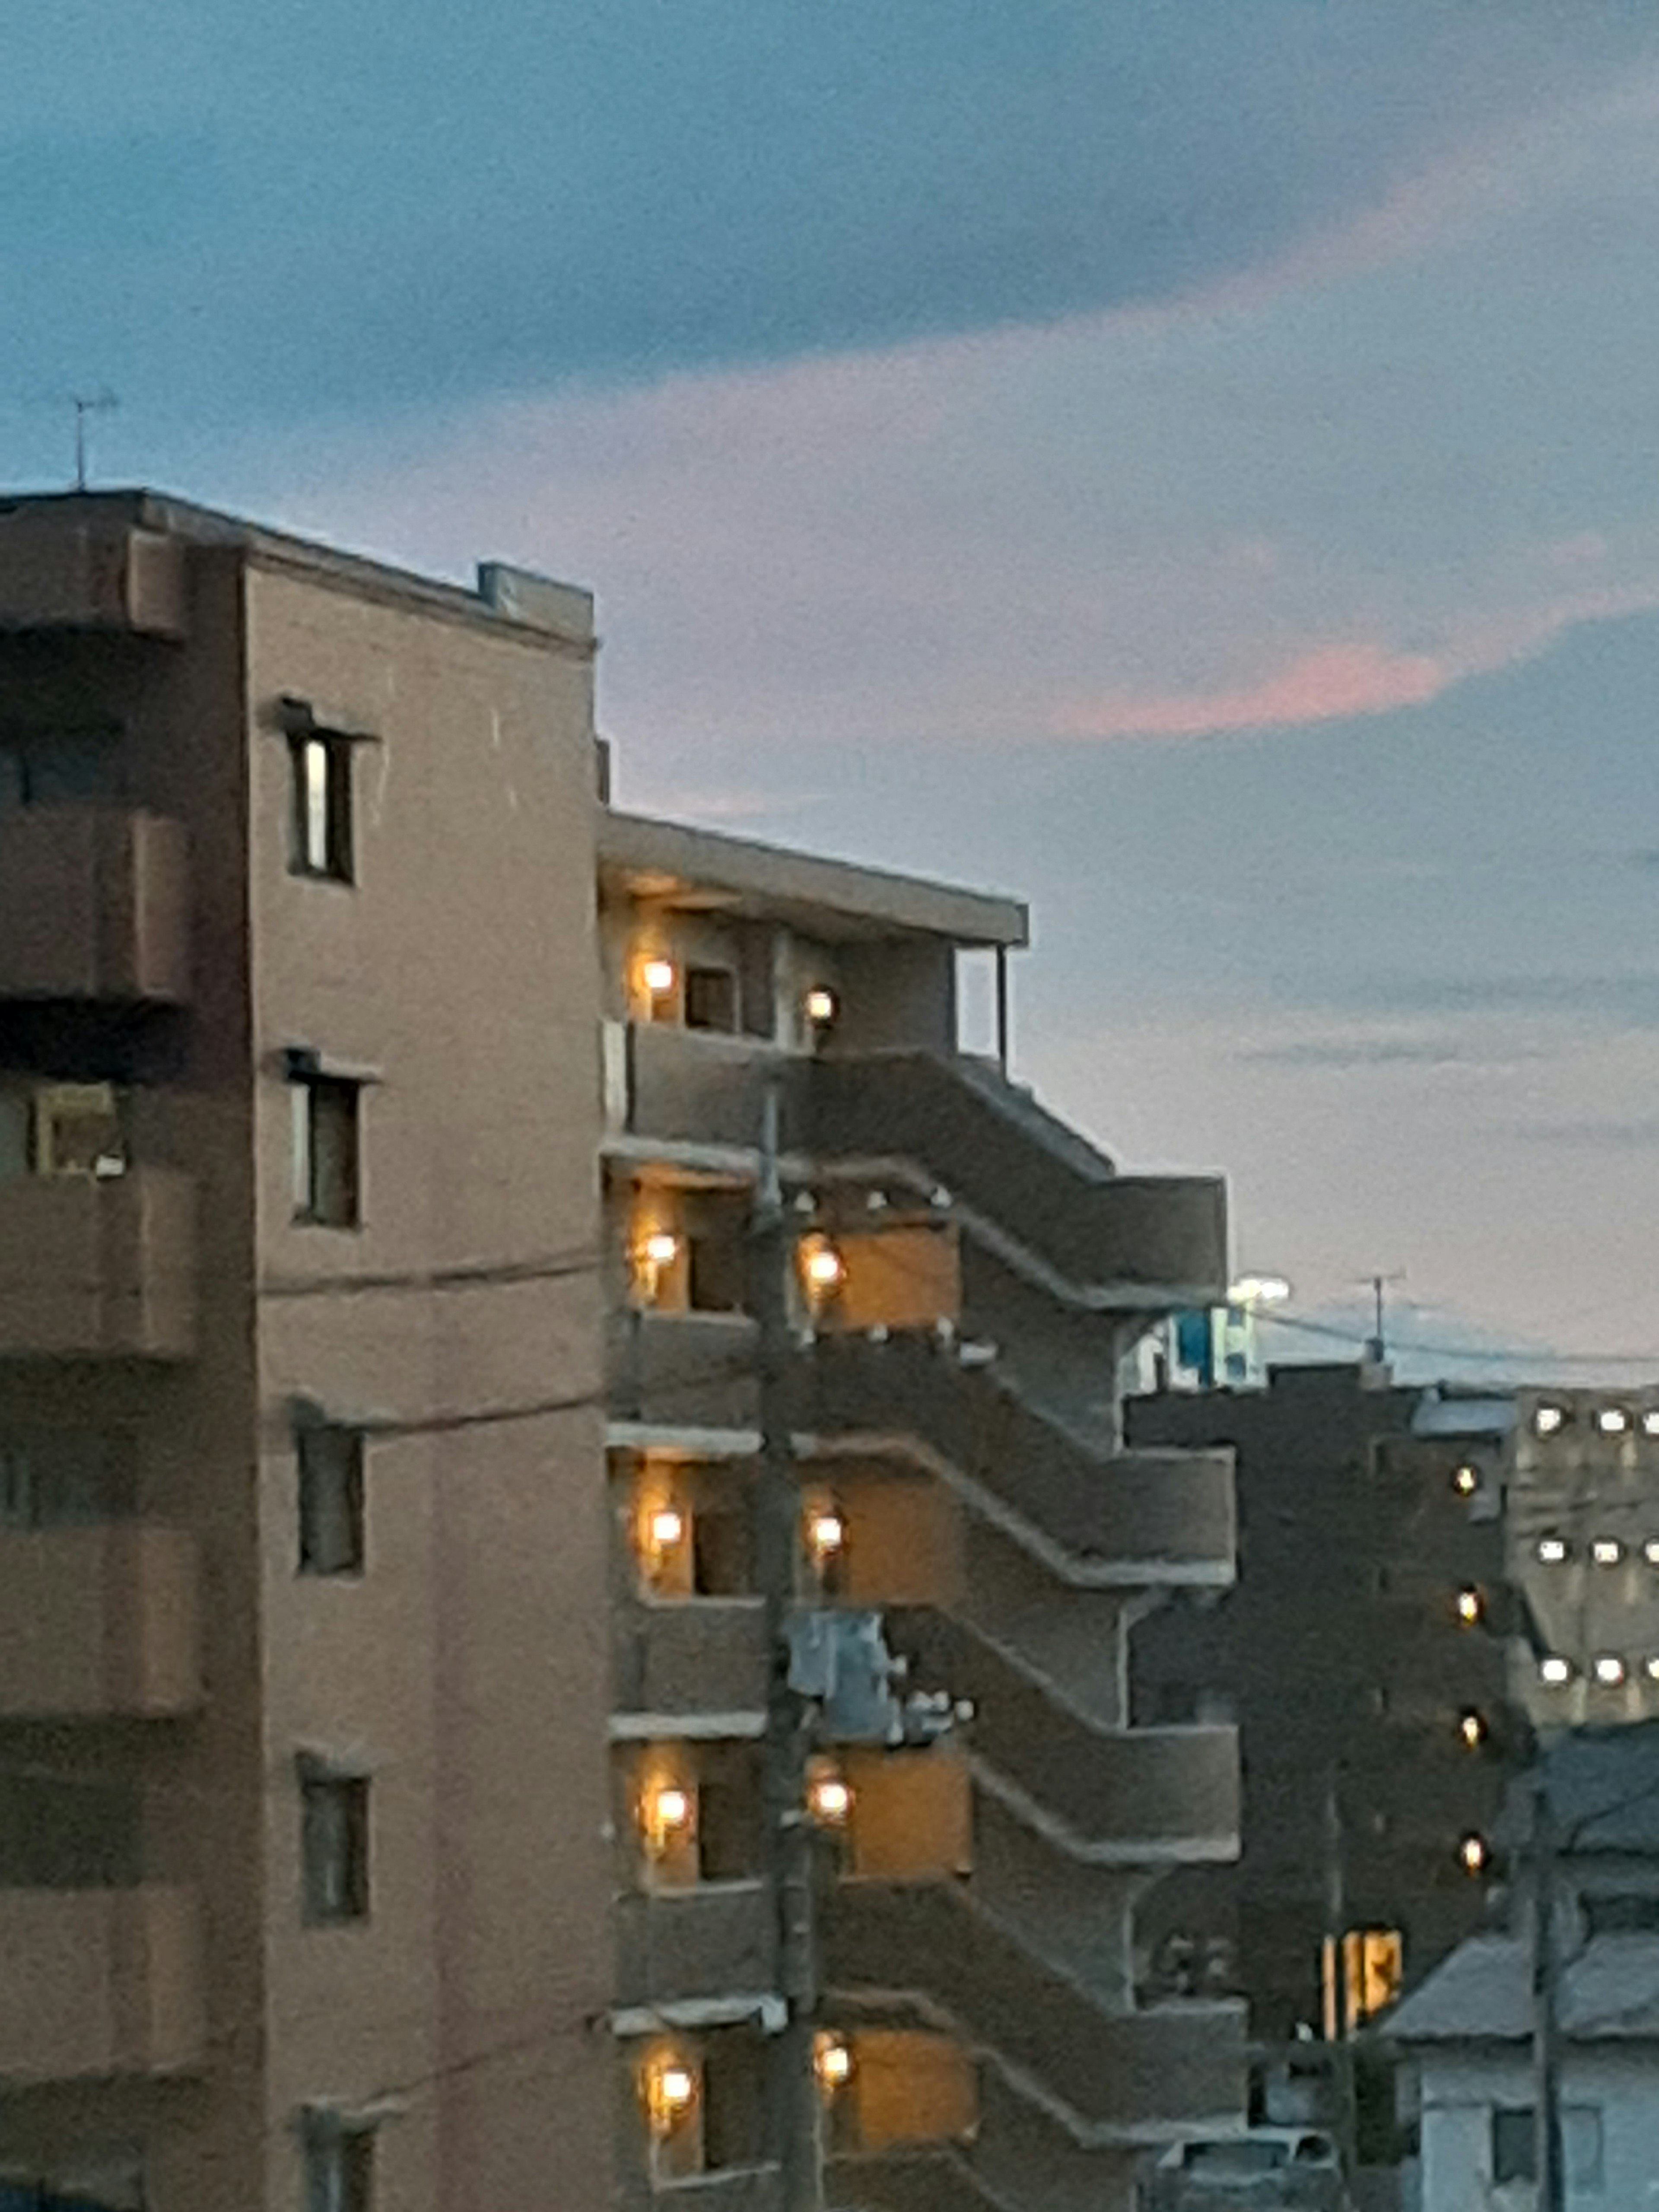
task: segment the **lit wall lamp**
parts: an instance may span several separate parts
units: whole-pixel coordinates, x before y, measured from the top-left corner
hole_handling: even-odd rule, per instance
[[[640,983],[644,992],[655,1001],[673,993],[677,981],[677,971],[673,963],[664,956],[653,955],[643,957],[637,967]]]
[[[1471,1832],[1462,1838],[1458,1848],[1458,1859],[1464,1871],[1471,1876],[1477,1875],[1485,1870],[1488,1863],[1489,1851],[1485,1839],[1477,1833]]]
[[[1464,1747],[1471,1750],[1479,1749],[1487,1738],[1488,1730],[1484,1717],[1474,1709],[1467,1709],[1459,1717],[1458,1730],[1460,1741]]]
[[[648,1579],[661,1580],[687,1538],[687,1518],[684,1510],[677,1504],[659,1498],[645,1505],[639,1516],[637,1540],[640,1560]]]
[[[644,2099],[647,2119],[654,2135],[668,2135],[684,2120],[697,2100],[697,2075],[691,2065],[678,2058],[659,2058],[650,2063],[644,2071]]]
[[[1642,1414],[1642,1425],[1644,1432],[1650,1437],[1659,1437],[1659,1409],[1649,1409]]]
[[[847,1273],[846,1261],[838,1248],[827,1237],[817,1235],[802,1239],[799,1249],[799,1268],[810,1297],[817,1304],[831,1298],[845,1282]]]
[[[827,2095],[832,2095],[848,2084],[854,2069],[851,2046],[840,2036],[829,2033],[820,2033],[814,2040],[814,2068],[820,2087]]]
[[[1559,1655],[1547,1655],[1540,1660],[1539,1668],[1540,1680],[1547,1686],[1553,1687],[1564,1686],[1571,1680],[1572,1671],[1571,1663],[1565,1657]]]
[[[1610,1687],[1620,1686],[1625,1680],[1626,1671],[1623,1661],[1615,1655],[1603,1654],[1595,1659],[1593,1669],[1595,1680],[1600,1686]]]
[[[834,1024],[839,1011],[838,1000],[834,991],[824,986],[814,986],[805,994],[805,1008],[807,1021],[815,1029],[822,1030],[829,1028]]]
[[[807,1808],[813,1820],[823,1827],[839,1827],[846,1825],[853,1808],[853,1792],[847,1780],[836,1768],[826,1763],[819,1766],[809,1779],[807,1788]]]
[[[821,1571],[828,1568],[844,1551],[847,1532],[843,1516],[832,1505],[812,1510],[807,1516],[805,1532],[807,1550],[815,1566]]]
[[[1565,1426],[1565,1410],[1558,1405],[1540,1405],[1534,1414],[1534,1431],[1540,1437],[1556,1434]]]
[[[634,1269],[636,1288],[646,1302],[654,1303],[660,1294],[662,1277],[678,1259],[681,1247],[679,1237],[672,1231],[659,1227],[647,1230],[639,1238],[634,1249]]]
[[[1616,1435],[1625,1433],[1630,1426],[1629,1417],[1621,1407],[1602,1407],[1596,1415],[1596,1426],[1603,1435]]]
[[[641,1796],[639,1813],[641,1829],[647,1848],[653,1856],[662,1857],[677,1844],[689,1838],[696,1829],[696,1800],[693,1791],[678,1784],[660,1782],[649,1784]]]
[[[1474,1495],[1479,1486],[1479,1476],[1476,1469],[1467,1462],[1457,1466],[1452,1479],[1453,1487],[1459,1496],[1466,1498]]]
[[[1455,1601],[1456,1614],[1460,1622],[1466,1626],[1473,1626],[1479,1623],[1484,1613],[1484,1602],[1480,1592],[1472,1586],[1466,1586],[1458,1591]]]

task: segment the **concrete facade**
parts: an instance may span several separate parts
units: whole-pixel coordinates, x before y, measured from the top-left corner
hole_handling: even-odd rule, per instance
[[[557,628],[143,495],[19,503],[0,517],[0,755],[26,764],[0,799],[0,1068],[33,1115],[36,1156],[0,1184],[0,1449],[14,1465],[1,1553],[0,1717],[12,1863],[0,1876],[8,1980],[27,2020],[0,2040],[0,2174],[109,2205],[178,2212],[306,2203],[307,2145],[326,2132],[369,2137],[376,2207],[595,2206],[610,2191],[604,1550],[598,1363],[591,630],[581,604]],[[293,1073],[304,1066],[362,1085],[360,1223],[337,1228],[295,1218]],[[354,1572],[299,1572],[295,1421],[303,1411],[362,1438],[363,1556]],[[367,1911],[337,1926],[307,1925],[300,1863],[304,1778],[316,1771],[367,1783]],[[302,716],[344,744],[351,818],[348,881],[295,872],[296,736]],[[114,1093],[123,1148],[90,1172],[40,1173],[45,1091],[82,1103],[101,1085]],[[123,1462],[107,1497],[55,1499],[45,1475],[94,1436]],[[30,1846],[68,1805],[88,1868]],[[54,745],[84,786],[62,794]],[[39,2028],[48,1990],[64,2027]]]
[[[1115,2212],[1151,2147],[1237,2118],[1244,2094],[1241,2008],[1206,1997],[1152,2001],[1146,1904],[1171,1871],[1237,1848],[1237,1747],[1225,1725],[1136,1726],[1126,1690],[1130,1628],[1179,1589],[1222,1589],[1234,1571],[1229,1455],[1124,1449],[1118,1374],[1162,1315],[1216,1297],[1226,1279],[1224,1194],[1215,1177],[1130,1176],[956,1042],[957,955],[1024,942],[1018,903],[624,816],[599,796],[587,596],[496,566],[471,592],[405,575],[145,493],[15,501],[0,511],[0,2188],[109,2212],[449,2212],[680,2200],[727,2212],[780,2204],[781,1927],[764,1744],[778,1681],[757,1521],[763,1349],[799,1504],[787,1650],[842,1652],[805,1770],[818,1917],[813,2164],[834,2206]],[[750,1234],[768,1095],[776,1102],[788,1340],[761,1339]]]
[[[1176,1588],[1222,1589],[1232,1577],[1232,1482],[1226,1453],[1125,1452],[1116,1379],[1129,1348],[1194,1286],[1225,1279],[1222,1194],[1212,1180],[1130,1177],[986,1065],[956,1051],[955,953],[1024,941],[1021,908],[611,813],[599,830],[612,1335],[611,1455],[617,1614],[616,1741],[625,2202],[683,2189],[722,2206],[780,2206],[782,1979],[776,1923],[760,1893],[759,1765],[768,1676],[756,1607],[761,1391],[741,1270],[771,1094],[789,1230],[790,1424],[800,1510],[793,1597],[798,1620],[871,1620],[903,1668],[904,1692],[955,1709],[956,1723],[927,1748],[837,1741],[833,1705],[818,1715],[814,1753],[836,1794],[816,1839],[821,2174],[830,2203],[917,2212],[947,2207],[1127,2207],[1150,2146],[1241,2118],[1244,2083],[1241,2008],[1224,2001],[1149,2002],[1144,1903],[1172,1869],[1237,1849],[1237,1750],[1229,1727],[1133,1727],[1124,1664],[1130,1625]]]

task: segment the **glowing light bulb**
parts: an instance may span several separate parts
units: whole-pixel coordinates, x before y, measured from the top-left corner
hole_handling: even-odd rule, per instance
[[[1465,1747],[1471,1749],[1478,1748],[1486,1737],[1487,1730],[1483,1717],[1476,1711],[1470,1710],[1462,1714],[1459,1723],[1459,1736]]]
[[[1595,1657],[1593,1671],[1597,1682],[1605,1686],[1616,1686],[1623,1683],[1626,1673],[1623,1662],[1616,1655],[1604,1654]]]
[[[1571,1680],[1571,1666],[1565,1657],[1557,1655],[1546,1656],[1540,1662],[1539,1670],[1540,1680],[1548,1686],[1559,1686],[1565,1685]]]
[[[1623,1547],[1617,1539],[1601,1538],[1594,1540],[1591,1547],[1592,1558],[1598,1565],[1610,1566],[1619,1563],[1623,1554]]]
[[[1630,1425],[1628,1414],[1622,1408],[1603,1407],[1596,1414],[1596,1425],[1601,1433],[1610,1435],[1623,1434]]]
[[[1477,1875],[1486,1868],[1488,1857],[1488,1850],[1484,1839],[1477,1834],[1471,1833],[1462,1838],[1459,1845],[1458,1857],[1465,1871],[1471,1875]]]
[[[665,1267],[672,1264],[679,1251],[679,1240],[674,1233],[665,1231],[655,1231],[647,1235],[643,1243],[642,1249],[646,1260],[655,1267]]]
[[[1479,1479],[1476,1468],[1466,1463],[1458,1467],[1452,1478],[1454,1489],[1461,1496],[1467,1497],[1471,1495],[1478,1489]]]
[[[844,2086],[850,2077],[852,2068],[852,2054],[849,2045],[839,2037],[825,2034],[817,2038],[814,2057],[815,2069],[821,2087],[832,2091]]]
[[[653,1511],[649,1519],[648,1528],[651,1542],[659,1550],[671,1549],[682,1542],[685,1531],[684,1516],[676,1507],[665,1506]]]
[[[1544,1564],[1552,1565],[1563,1563],[1567,1556],[1567,1547],[1564,1540],[1557,1536],[1551,1535],[1540,1538],[1536,1547],[1538,1559]]]
[[[805,998],[805,1012],[809,1022],[817,1026],[823,1026],[834,1022],[837,1011],[837,1000],[835,993],[825,987],[815,987],[807,992]]]
[[[1559,1432],[1565,1424],[1565,1415],[1563,1407],[1553,1405],[1543,1405],[1536,1409],[1534,1418],[1534,1432],[1541,1437]]]
[[[815,1820],[825,1825],[836,1826],[843,1824],[849,1815],[852,1805],[852,1792],[846,1780],[837,1774],[827,1773],[818,1777],[811,1784],[808,1792],[809,1808]]]
[[[646,990],[653,996],[663,996],[672,991],[676,981],[676,970],[672,963],[665,957],[653,957],[643,961],[640,971],[641,981]]]
[[[1474,1588],[1467,1587],[1458,1592],[1455,1603],[1458,1619],[1466,1625],[1473,1625],[1480,1620],[1484,1607],[1480,1592]]]
[[[841,1515],[831,1508],[814,1512],[809,1518],[806,1531],[808,1545],[816,1557],[822,1561],[839,1553],[844,1546],[846,1534],[845,1523]]]
[[[827,1291],[838,1286],[846,1278],[846,1263],[840,1251],[826,1240],[818,1239],[804,1247],[802,1266],[807,1282],[816,1291]]]

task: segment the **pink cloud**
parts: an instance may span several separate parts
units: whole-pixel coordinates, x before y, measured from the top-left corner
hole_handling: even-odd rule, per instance
[[[1395,653],[1375,643],[1358,641],[1320,646],[1298,654],[1276,672],[1251,685],[1218,690],[1103,698],[1066,707],[1055,720],[1057,734],[1101,737],[1140,735],[1193,736],[1273,725],[1297,725],[1378,713],[1425,703],[1464,672],[1446,659],[1430,654]]]

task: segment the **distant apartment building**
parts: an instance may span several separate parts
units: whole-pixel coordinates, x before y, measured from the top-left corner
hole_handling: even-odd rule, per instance
[[[1266,1389],[1164,1394],[1127,1401],[1132,1443],[1232,1444],[1237,1453],[1239,1580],[1219,1603],[1164,1610],[1135,1631],[1132,1670],[1135,1715],[1147,1721],[1234,1717],[1241,1729],[1244,1845],[1237,1866],[1184,1876],[1156,1900],[1182,1961],[1218,1945],[1231,1960],[1258,2037],[1269,2043],[1359,2022],[1420,1978],[1480,1923],[1496,1863],[1491,1833],[1508,1778],[1530,1757],[1534,1740],[1576,1725],[1638,1721],[1659,1714],[1659,1398],[1652,1392],[1398,1387],[1377,1367],[1312,1364],[1271,1369]]]
[[[588,596],[499,566],[469,590],[408,575],[148,493],[15,500],[0,511],[0,2202],[115,2212],[418,2212],[665,2203],[782,2212],[809,2134],[811,2192],[846,2208],[1127,2206],[1146,2149],[1239,2115],[1244,2063],[1237,2003],[1155,1990],[1148,1907],[1170,1871],[1237,1848],[1237,1745],[1224,1723],[1135,1725],[1127,1698],[1130,1627],[1175,1591],[1224,1588],[1234,1559],[1229,1454],[1125,1446],[1116,1379],[1128,1350],[1168,1312],[1215,1302],[1225,1280],[1224,1193],[1215,1180],[1129,1177],[956,1042],[956,956],[1024,941],[1017,904],[626,816],[597,792]]]

